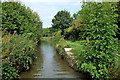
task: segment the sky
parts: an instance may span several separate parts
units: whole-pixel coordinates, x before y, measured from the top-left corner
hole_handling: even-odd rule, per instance
[[[38,13],[42,22],[43,22],[43,28],[52,27],[52,26],[51,23],[52,25],[52,20],[57,13],[58,11],[62,10],[66,10],[70,12],[71,16],[75,13],[76,13],[81,9],[81,5],[80,0],[19,0],[23,3],[21,4],[24,4],[29,7],[34,11]]]

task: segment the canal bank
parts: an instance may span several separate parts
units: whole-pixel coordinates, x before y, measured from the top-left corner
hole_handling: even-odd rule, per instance
[[[86,78],[84,74],[80,73],[79,73],[75,71],[71,68],[68,65],[63,59],[62,60],[60,55],[56,53],[56,49],[54,47],[50,42],[42,41],[38,48],[37,49],[37,54],[36,52],[37,58],[34,62],[34,65],[31,65],[31,69],[27,71],[21,73],[21,78],[79,78],[81,80],[86,80]]]
[[[74,57],[72,52],[69,51],[73,49],[71,48],[61,48],[61,50],[59,46],[57,46],[56,49],[57,52],[61,57],[63,59],[67,62],[70,67],[76,71],[77,71],[77,68],[76,63],[74,59],[75,59],[75,55]],[[61,54],[61,52],[62,52],[62,53]]]
[[[57,54],[61,56],[61,60],[62,58],[67,64],[70,68],[79,73],[84,75],[86,79],[87,80],[95,80],[93,79],[92,78],[89,73],[85,72],[82,71],[77,68],[77,64],[75,60],[76,56],[74,56],[74,55],[71,51],[73,48],[62,46],[58,44],[56,44],[56,48],[55,46]]]

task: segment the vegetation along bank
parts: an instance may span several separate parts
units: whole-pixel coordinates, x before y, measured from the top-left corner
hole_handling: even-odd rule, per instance
[[[101,79],[99,80],[108,79],[112,79],[120,77],[119,75],[120,71],[120,46],[120,34],[119,36],[120,31],[119,28],[120,30],[119,21],[120,23],[119,16],[120,17],[119,13],[120,9],[120,2],[106,2],[100,3],[94,2],[88,2],[90,3],[85,3],[82,5],[82,9],[73,15],[73,17],[71,17],[69,12],[65,10],[59,11],[54,17],[52,21],[52,27],[43,29],[44,35],[44,37],[50,37],[51,40],[55,43],[59,50],[59,54],[64,55],[64,49],[67,48],[71,48],[73,49],[69,52],[72,52],[75,57],[75,59],[74,60],[77,66],[77,70],[79,70],[83,72],[89,73],[92,78],[95,79]],[[47,32],[44,31],[48,30],[47,31]]]
[[[2,79],[5,80],[11,80],[15,78],[18,78],[21,71],[25,70],[29,70],[30,69],[30,65],[32,64],[34,59],[36,58],[35,53],[37,51],[35,51],[37,44],[40,40],[41,36],[42,23],[40,19],[38,14],[37,13],[32,11],[29,7],[27,7],[20,2],[0,2],[0,5],[2,5],[2,14],[0,14],[1,16],[0,16],[2,20]]]

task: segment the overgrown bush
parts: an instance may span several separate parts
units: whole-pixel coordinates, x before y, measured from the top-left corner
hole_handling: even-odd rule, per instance
[[[23,70],[25,70],[29,69],[30,65],[35,57],[34,52],[35,52],[36,42],[35,44],[32,40],[28,40],[27,37],[26,37],[22,35],[12,34],[14,35],[8,34],[10,35],[4,35],[6,36],[2,37],[2,79],[7,80],[9,80],[19,77],[19,73]]]
[[[78,68],[78,69],[83,70],[85,72],[89,72],[92,77],[92,78],[99,79],[103,79],[114,78],[116,77],[116,73],[114,69],[115,63],[116,62],[118,57],[115,55],[118,54],[118,42],[117,38],[112,37],[115,36],[118,26],[115,24],[117,20],[115,19],[119,16],[115,13],[114,13],[116,5],[116,3],[91,3],[89,2],[84,4],[81,11],[80,12],[80,17],[81,17],[83,21],[82,26],[83,26],[81,30],[85,33],[83,35],[86,40],[86,44],[84,44],[84,49],[80,51],[82,52],[78,54],[77,55],[76,61]]]

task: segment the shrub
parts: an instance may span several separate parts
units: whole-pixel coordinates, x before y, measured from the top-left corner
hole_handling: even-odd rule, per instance
[[[34,52],[35,52],[35,48],[36,42],[35,44],[32,40],[28,40],[27,37],[26,37],[22,35],[12,34],[14,35],[8,34],[10,35],[4,35],[6,36],[2,37],[2,78],[6,80],[11,79],[17,78],[20,75],[18,75],[21,71],[25,69],[29,69],[30,65],[35,57]]]
[[[114,73],[114,69],[115,63],[117,59],[116,54],[118,54],[118,48],[117,43],[118,45],[118,41],[117,39],[113,37],[114,35],[115,37],[118,26],[114,23],[116,23],[116,19],[118,15],[114,13],[115,12],[113,11],[117,9],[112,9],[116,6],[116,3],[85,3],[83,6],[81,11],[80,12],[80,16],[83,20],[82,26],[83,35],[86,40],[86,44],[84,44],[84,49],[80,51],[82,52],[80,53],[79,53],[77,58],[76,59],[77,64],[78,68],[84,71],[85,72],[89,72],[92,77],[96,79],[105,79],[117,77],[111,71],[111,69]],[[113,8],[111,8],[112,6]]]

